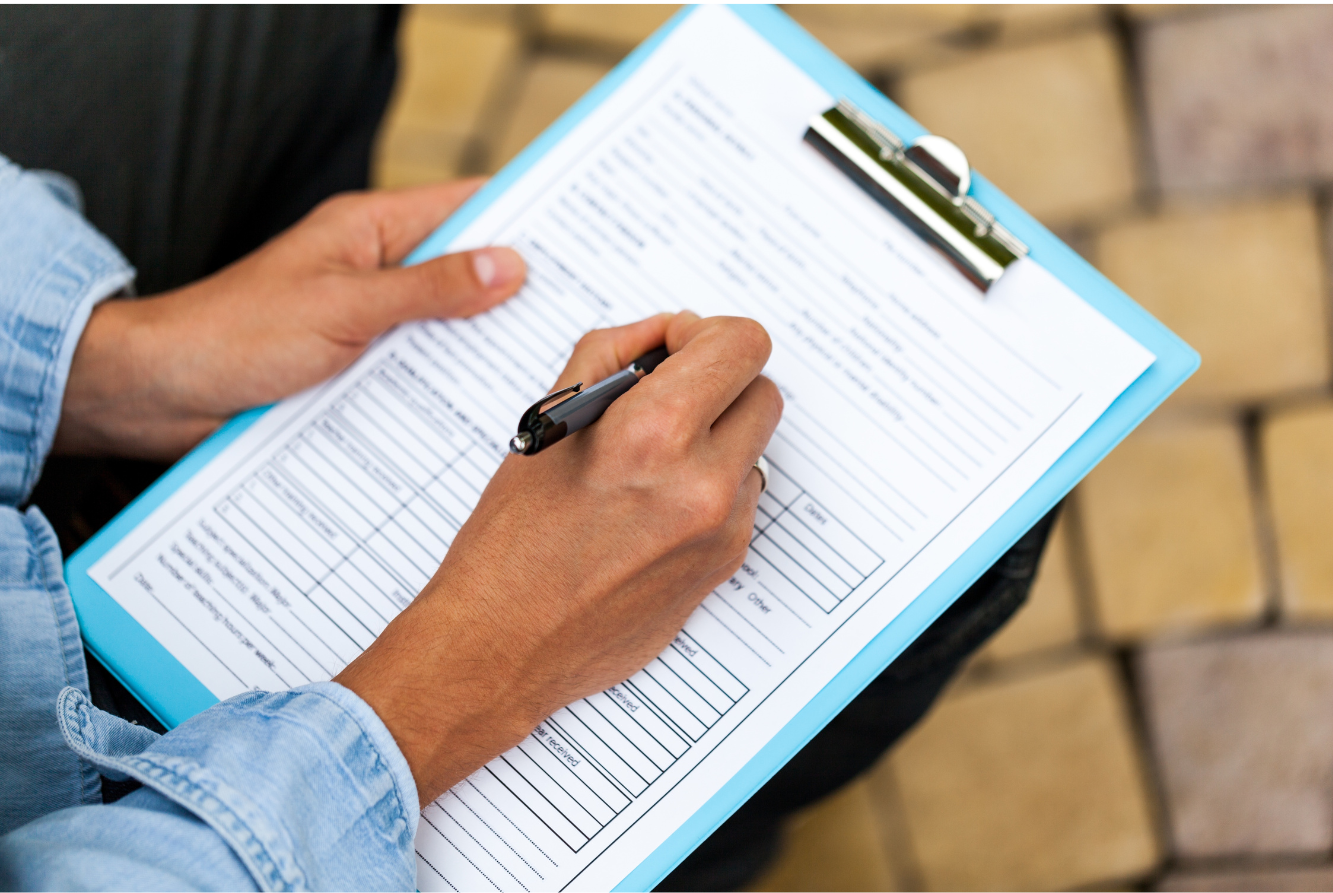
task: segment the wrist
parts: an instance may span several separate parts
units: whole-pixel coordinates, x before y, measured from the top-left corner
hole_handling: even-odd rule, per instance
[[[373,709],[390,732],[411,769],[423,807],[500,754],[518,744],[550,712],[522,697],[521,674],[516,672],[514,656],[495,646],[499,639],[482,635],[478,623],[455,615],[444,599],[432,599],[430,584],[417,601],[392,622],[370,647],[332,680],[354,692]]]
[[[74,351],[54,445],[56,453],[87,455],[118,455],[136,458],[174,459],[217,427],[224,418],[197,411],[182,396],[189,392],[174,357],[193,349],[171,332],[161,298],[108,300],[94,309]]]

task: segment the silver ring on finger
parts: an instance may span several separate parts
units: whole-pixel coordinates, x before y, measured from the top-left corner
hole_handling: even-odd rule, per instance
[[[767,490],[770,476],[768,463],[765,457],[761,455],[754,464],[753,467],[760,475],[761,479],[761,494]]]

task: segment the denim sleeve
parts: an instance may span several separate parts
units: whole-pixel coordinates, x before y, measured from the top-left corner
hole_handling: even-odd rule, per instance
[[[95,303],[129,285],[135,273],[117,250],[76,212],[77,190],[68,180],[23,171],[0,155],[0,755],[0,834],[55,809],[100,800],[98,775],[66,747],[52,711],[57,695],[65,686],[88,687],[77,621],[62,578],[59,548],[49,524],[35,507],[21,513],[17,508],[34,486],[53,441],[74,348]]]
[[[410,770],[387,729],[368,706],[348,690],[330,681],[283,693],[250,693],[217,705],[162,737],[97,710],[87,701],[87,682],[78,624],[61,572],[59,547],[50,526],[37,509],[17,510],[32,491],[54,438],[73,351],[96,302],[129,286],[134,272],[113,246],[78,214],[67,183],[23,171],[0,156],[0,835],[0,889],[146,888],[277,889],[412,889],[416,877],[412,845],[418,819],[417,796]],[[100,805],[98,771],[111,778],[137,778],[144,787],[113,805]]]
[[[137,778],[145,787],[112,805],[69,808],[22,827],[0,841],[0,883],[21,889],[142,888],[147,887],[288,890],[331,889],[414,889],[415,867],[412,845],[418,818],[416,789],[409,768],[385,726],[364,702],[337,683],[328,681],[281,693],[248,693],[209,709],[162,737],[96,710],[72,687],[61,693],[57,715],[71,748],[110,778]]]
[[[0,383],[0,505],[14,506],[26,499],[37,480],[55,435],[73,352],[95,303],[131,284],[135,272],[115,248],[72,207],[73,194],[68,183],[27,172],[0,156]]]

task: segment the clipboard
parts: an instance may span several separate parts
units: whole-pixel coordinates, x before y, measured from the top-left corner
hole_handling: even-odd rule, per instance
[[[955,213],[935,202],[937,221],[895,198],[915,220],[906,218],[862,181],[862,186],[984,289],[999,274],[960,245],[972,244],[1002,269],[1007,255],[1027,254],[1158,358],[1110,407],[1086,433],[978,540],[864,648],[852,661],[698,811],[620,882],[616,889],[650,889],[795,754],[1122,439],[1198,367],[1199,355],[988,182],[973,173],[911,118],[774,6],[737,6],[734,13],[842,103],[840,114],[868,136],[861,153],[896,179],[893,164],[924,180],[918,186],[939,192]],[[216,702],[214,696],[87,575],[91,565],[264,413],[262,407],[238,416],[189,454],[68,560],[65,571],[86,645],[165,725],[174,726]],[[411,264],[441,254],[459,233],[625,81],[694,10],[686,8],[675,15],[511,162],[407,259]],[[823,129],[814,121],[806,139],[852,176],[855,168],[892,197],[893,191],[861,163],[866,160],[835,146],[835,156],[817,143]]]

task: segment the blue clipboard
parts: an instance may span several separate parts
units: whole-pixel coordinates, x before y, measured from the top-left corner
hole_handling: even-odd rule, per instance
[[[1033,258],[1153,354],[1157,359],[1015,505],[877,636],[740,771],[617,886],[619,890],[650,890],[796,753],[1112,449],[1199,367],[1197,353],[986,180],[974,175],[972,194],[1030,249]],[[98,559],[267,410],[262,408],[237,416],[177,464],[67,561],[66,574],[86,646],[166,725],[172,728],[218,700],[86,573]],[[845,98],[909,141],[926,130],[774,6],[734,6],[733,11],[833,96]],[[684,8],[628,56],[412,253],[408,264],[440,255],[465,227],[623,83],[694,9]]]

